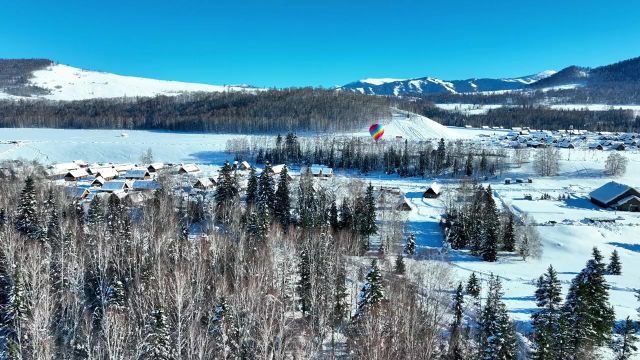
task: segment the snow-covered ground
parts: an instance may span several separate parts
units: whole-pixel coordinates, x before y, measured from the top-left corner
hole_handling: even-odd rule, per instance
[[[579,110],[600,111],[615,110],[613,109],[633,110],[635,115],[640,115],[640,105],[619,105],[597,104],[554,104],[546,106],[552,109],[565,110]],[[448,103],[446,104],[434,104],[440,109],[462,113],[468,115],[474,115],[485,114],[490,110],[508,106],[504,105],[496,104],[478,104],[456,103]]]
[[[591,255],[592,248],[596,245],[607,259],[615,248],[620,254],[623,266],[623,276],[606,276],[612,286],[611,299],[618,319],[636,315],[637,302],[633,290],[640,287],[637,265],[640,261],[640,214],[619,212],[600,209],[589,202],[587,193],[612,179],[603,174],[604,162],[610,151],[594,151],[583,147],[570,150],[561,148],[561,171],[559,176],[543,178],[536,176],[530,162],[506,172],[499,177],[488,181],[500,206],[510,205],[518,212],[526,212],[537,225],[544,245],[542,258],[524,261],[515,256],[503,255],[497,263],[482,262],[464,252],[452,251],[445,257],[462,281],[473,271],[485,278],[491,273],[499,275],[504,282],[505,300],[514,319],[527,324],[535,307],[533,295],[535,279],[551,264],[557,269],[566,291],[570,281],[583,267]],[[157,131],[28,129],[0,129],[0,159],[35,159],[47,164],[81,159],[91,162],[136,162],[145,149],[151,148],[156,160],[176,163],[189,162],[216,167],[229,157],[224,151],[227,141],[240,135],[219,134],[177,133]],[[413,209],[407,213],[408,229],[417,233],[418,244],[422,255],[418,263],[428,261],[426,255],[437,255],[443,239],[438,222],[443,211],[442,200],[422,199],[422,192],[434,179],[404,178],[374,174],[365,177],[375,185],[395,186],[403,190]],[[400,136],[410,140],[476,138],[478,134],[494,134],[496,130],[447,128],[426,118],[400,112],[396,112],[392,118],[379,120],[385,125],[385,139]],[[640,150],[620,152],[630,159],[627,174],[615,180],[640,189]],[[621,217],[615,224],[597,225],[585,220],[594,217]],[[533,178],[533,183],[504,185],[504,177]],[[457,185],[450,179],[437,179],[449,191]],[[356,174],[337,171],[335,180]],[[538,200],[543,193],[551,195],[554,200]],[[348,135],[369,136],[366,129]],[[524,200],[524,193],[532,195],[534,200]],[[560,194],[569,196],[567,200],[556,200]],[[487,144],[501,145],[488,139]]]
[[[160,95],[176,95],[188,92],[211,92],[234,91],[246,91],[251,89],[245,86],[226,86],[159,80],[137,77],[117,75],[109,73],[85,70],[61,64],[54,64],[42,70],[33,71],[33,77],[29,80],[29,84],[49,90],[51,94],[35,96],[33,97],[54,100],[79,100],[95,98],[145,97]],[[21,99],[29,99],[0,92],[0,98]]]

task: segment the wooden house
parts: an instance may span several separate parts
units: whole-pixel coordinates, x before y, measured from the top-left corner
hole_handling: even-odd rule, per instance
[[[85,169],[74,169],[76,170],[71,170],[66,173],[64,177],[65,182],[66,181],[77,181],[84,178],[88,177],[89,175]]]
[[[425,198],[435,198],[439,197],[442,191],[442,189],[440,185],[435,182],[433,182],[425,191],[423,194],[424,199]]]
[[[625,184],[621,184],[614,181],[610,181],[590,193],[590,199],[592,203],[604,208],[611,208],[622,211],[639,211],[640,207],[640,192],[637,190]]]

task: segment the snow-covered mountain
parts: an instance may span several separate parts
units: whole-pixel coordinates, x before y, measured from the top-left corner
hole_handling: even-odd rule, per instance
[[[380,95],[393,95],[398,96],[416,94],[445,93],[463,93],[522,89],[533,83],[546,78],[555,74],[555,71],[549,70],[537,74],[514,78],[493,79],[487,78],[477,78],[462,80],[442,80],[437,78],[429,77],[410,79],[391,79],[387,78],[377,79],[374,78],[361,80],[344,85],[341,89],[361,92],[365,94]]]
[[[30,67],[27,71],[14,70],[21,65],[19,60],[0,60],[1,61],[12,61],[14,73],[10,76],[4,76],[5,83],[0,83],[0,98],[20,99],[81,100],[95,98],[146,97],[161,95],[169,96],[192,92],[252,91],[256,89],[248,86],[226,86],[159,80],[138,77],[117,75],[109,73],[85,70],[62,64],[49,63],[38,69],[34,70]],[[0,66],[0,76],[3,71],[8,72],[5,67]]]

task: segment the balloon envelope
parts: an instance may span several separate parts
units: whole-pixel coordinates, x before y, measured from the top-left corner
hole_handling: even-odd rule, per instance
[[[384,128],[378,123],[371,125],[370,129],[369,127],[369,132],[372,138],[376,141],[377,141],[381,138],[384,133]]]

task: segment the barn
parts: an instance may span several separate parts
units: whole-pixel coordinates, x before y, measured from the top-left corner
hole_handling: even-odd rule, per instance
[[[612,208],[623,211],[639,211],[640,207],[640,192],[637,190],[625,184],[621,184],[614,181],[611,181],[594,190],[590,194],[591,202],[603,208]]]
[[[435,198],[439,197],[442,191],[442,189],[440,185],[435,182],[433,182],[425,191],[423,194],[424,199],[425,198]]]

